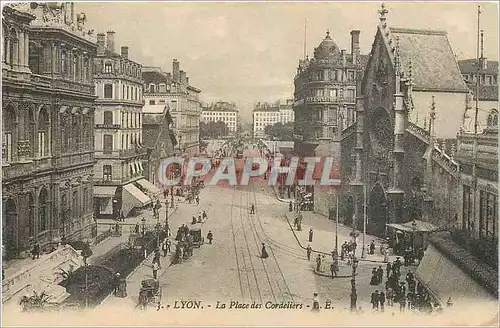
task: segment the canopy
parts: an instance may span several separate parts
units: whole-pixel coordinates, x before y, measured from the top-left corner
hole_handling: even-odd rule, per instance
[[[392,223],[386,224],[386,225],[395,229],[407,232],[430,232],[438,230],[438,227],[428,222],[426,222],[419,220],[413,220],[415,221],[411,221],[404,223],[400,224],[396,223]]]

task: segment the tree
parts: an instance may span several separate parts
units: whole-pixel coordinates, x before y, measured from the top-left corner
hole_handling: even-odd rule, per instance
[[[202,122],[200,122],[200,138],[205,139],[214,139],[226,136],[228,135],[229,128],[228,130],[227,124],[222,121],[216,121],[218,122],[210,121],[208,123]]]
[[[289,141],[293,141],[294,122],[290,122],[283,124],[279,122],[273,125],[266,126],[264,130],[265,134],[269,136],[270,138],[274,140]]]

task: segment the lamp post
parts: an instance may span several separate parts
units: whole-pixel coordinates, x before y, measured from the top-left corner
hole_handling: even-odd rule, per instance
[[[168,236],[169,226],[168,209],[169,203],[167,199],[165,202],[165,211],[166,209],[165,218],[165,229],[167,233],[167,237]]]
[[[339,215],[339,197],[337,193],[336,200],[336,215],[335,232],[335,250],[338,252],[339,247],[338,242],[338,233]]]
[[[85,307],[88,308],[88,264],[87,259],[92,255],[92,251],[87,241],[85,244],[81,252],[84,261],[85,281],[85,296],[84,294],[85,300]]]
[[[363,198],[364,196],[363,203],[363,228],[362,245],[362,249],[361,258],[365,258],[366,247],[365,245],[366,227],[367,223],[366,208],[367,204],[366,203],[366,196],[367,198],[366,191],[366,184],[363,184]]]

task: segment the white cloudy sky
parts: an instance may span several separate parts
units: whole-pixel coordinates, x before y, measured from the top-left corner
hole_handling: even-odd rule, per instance
[[[350,29],[360,29],[361,52],[366,54],[370,51],[378,22],[380,2],[230,2],[223,3],[177,2],[95,2],[93,3],[76,3],[76,11],[86,13],[88,19],[87,26],[97,32],[115,30],[117,51],[122,44],[130,47],[130,57],[146,66],[160,66],[170,72],[172,59],[177,57],[190,79],[190,84],[202,89],[202,99],[206,101],[221,100],[234,101],[239,105],[244,117],[249,119],[254,101],[273,101],[279,98],[285,99],[293,95],[293,80],[296,70],[298,59],[302,57],[304,37],[304,20],[307,19],[307,51],[310,56],[315,46],[324,38],[326,30],[330,29],[332,36],[340,48],[350,50]],[[494,3],[447,2],[443,3],[386,3],[388,22],[390,27],[428,28],[448,31],[452,47],[459,58],[474,58],[476,49],[477,5],[482,5],[481,27],[485,30],[485,53],[488,58],[498,60],[498,6]]]

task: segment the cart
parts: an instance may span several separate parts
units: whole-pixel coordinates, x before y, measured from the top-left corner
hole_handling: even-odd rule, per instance
[[[139,302],[138,306],[145,310],[148,306],[152,306],[159,307],[161,304],[162,294],[162,290],[160,286],[158,281],[154,279],[149,279],[141,281],[141,288],[139,294]]]
[[[193,228],[191,229],[190,230],[190,236],[192,236],[193,242],[193,246],[199,248],[203,243],[204,245],[204,237],[202,236],[202,232],[201,228]]]

